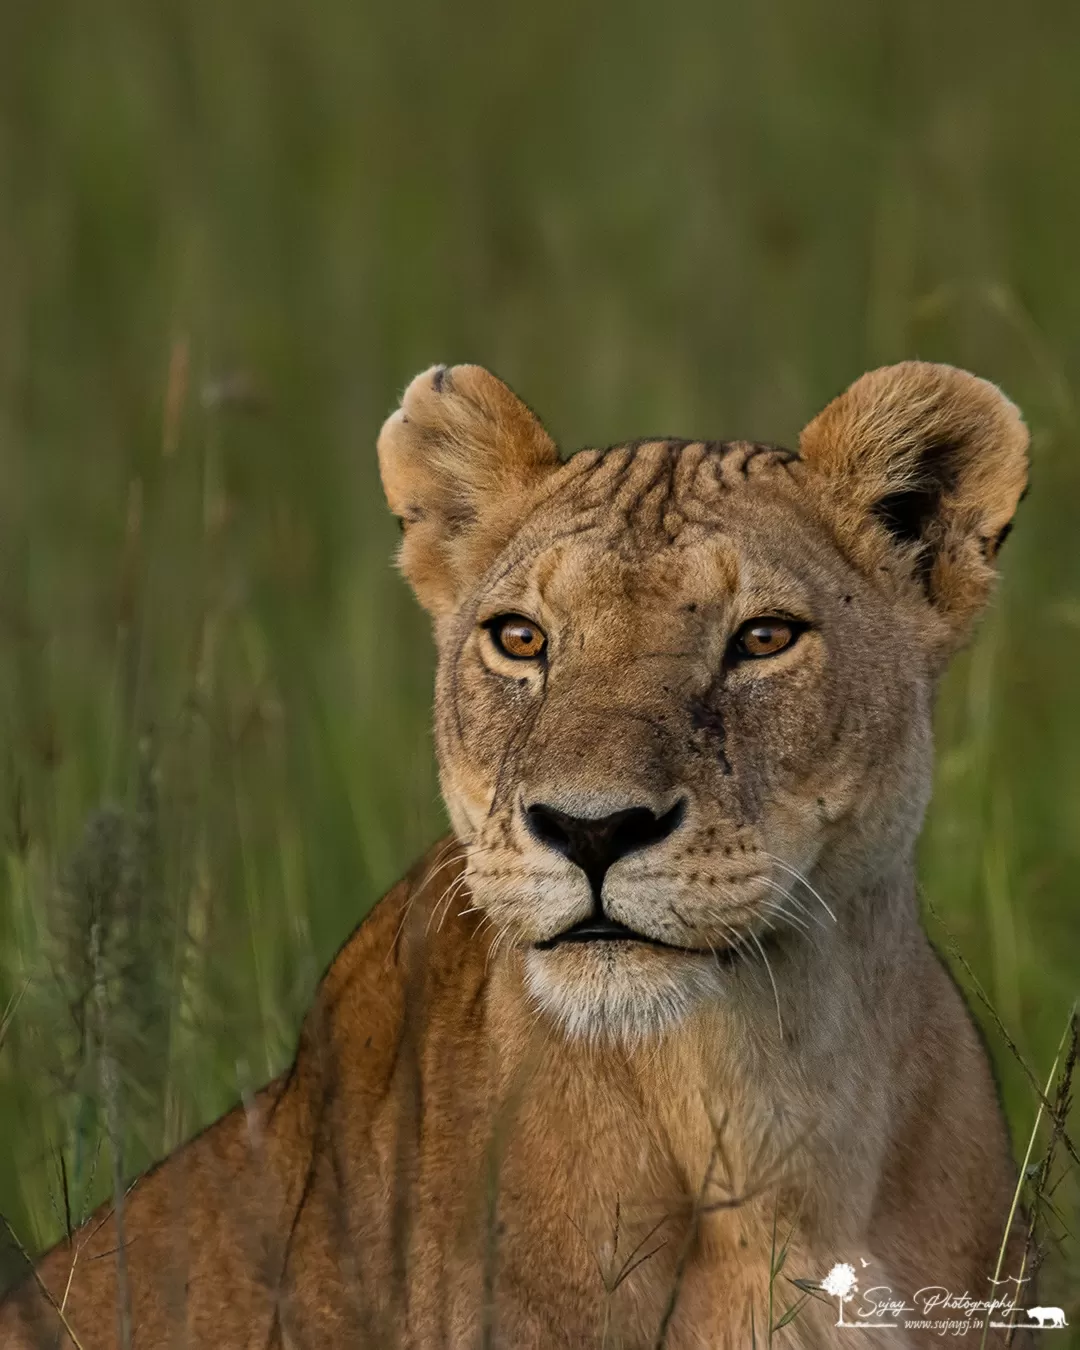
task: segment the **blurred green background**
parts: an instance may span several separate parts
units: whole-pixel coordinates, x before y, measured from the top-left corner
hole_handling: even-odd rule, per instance
[[[925,889],[1033,1070],[1046,1077],[1080,979],[1080,698],[1080,457],[1073,390],[1080,375],[1080,9],[1073,3],[799,0],[654,6],[629,0],[531,6],[330,0],[56,0],[44,6],[0,5],[0,1010],[0,1210],[32,1250],[63,1229],[63,1173],[76,1211],[109,1189],[109,1165],[99,1161],[102,1027],[123,1070],[124,1170],[138,1170],[284,1065],[318,973],[369,905],[443,827],[428,726],[432,654],[424,620],[390,564],[396,533],[377,487],[373,438],[409,376],[436,360],[488,363],[538,409],[565,448],[652,433],[792,442],[806,419],[865,368],[910,355],[952,361],[996,379],[1025,410],[1034,435],[1033,487],[1004,555],[1005,581],[977,642],[948,676],[940,707],[938,787],[921,859]],[[1019,1148],[1036,1113],[1027,1077],[987,1023]],[[117,949],[102,1010],[86,1012],[86,942],[106,931]],[[1047,1290],[1080,1316],[1076,1243],[1051,1256]],[[1072,1231],[1080,1219],[1075,1178],[1054,1199]],[[107,804],[128,808],[137,826],[118,847]]]

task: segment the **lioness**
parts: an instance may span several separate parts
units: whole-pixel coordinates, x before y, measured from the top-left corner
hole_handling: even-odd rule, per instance
[[[439,655],[434,722],[442,785],[453,830],[361,924],[326,973],[290,1070],[137,1182],[117,1215],[108,1208],[47,1256],[0,1311],[3,1350],[78,1340],[83,1347],[464,1347],[748,1350],[753,1343],[798,1346],[938,1345],[934,1331],[855,1329],[860,1301],[802,1295],[796,1285],[850,1262],[861,1284],[905,1298],[928,1284],[985,1298],[1009,1212],[1015,1170],[986,1055],[962,1001],[920,927],[912,856],[932,783],[931,711],[936,681],[990,595],[996,557],[1025,484],[1028,437],[1016,408],[991,384],[946,366],[910,362],[865,375],[805,427],[797,453],[757,443],[648,440],[562,459],[540,422],[498,379],[478,366],[438,367],[415,378],[378,439],[383,484],[404,531],[400,566],[433,618]]]

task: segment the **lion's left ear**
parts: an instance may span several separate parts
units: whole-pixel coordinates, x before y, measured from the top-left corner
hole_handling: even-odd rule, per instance
[[[988,598],[995,576],[994,562],[1027,482],[1028,432],[1016,407],[992,384],[951,366],[909,361],[865,374],[810,422],[800,437],[800,456],[821,484],[822,505],[850,550],[868,564],[906,570],[944,620],[954,646],[964,639]]]
[[[435,367],[417,376],[406,389],[399,409],[386,420],[378,439],[379,466],[388,504],[405,529],[398,562],[424,607],[436,618],[451,613],[518,526],[538,485],[561,464],[556,446],[535,415],[506,385],[481,366]]]

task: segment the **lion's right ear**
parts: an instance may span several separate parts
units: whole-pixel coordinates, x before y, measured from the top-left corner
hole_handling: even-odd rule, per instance
[[[461,365],[453,367],[437,366],[417,376],[405,390],[400,408],[385,422],[378,439],[379,468],[390,509],[400,519],[405,534],[398,561],[421,603],[436,617],[451,612],[505,544],[522,517],[536,488],[560,463],[557,447],[534,414],[508,387],[481,366]]]

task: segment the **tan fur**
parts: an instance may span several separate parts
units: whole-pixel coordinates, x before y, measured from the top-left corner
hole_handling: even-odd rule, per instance
[[[536,418],[491,374],[472,366],[419,375],[379,438],[387,499],[406,524],[401,565],[437,624],[436,734],[443,788],[454,829],[377,907],[333,962],[305,1024],[293,1069],[139,1181],[126,1201],[126,1261],[136,1345],[454,1347],[746,1350],[782,1312],[799,1294],[789,1279],[820,1279],[837,1260],[903,1295],[932,1284],[984,1298],[1008,1211],[1014,1171],[985,1053],[961,999],[918,924],[912,856],[932,778],[930,715],[935,677],[989,595],[994,555],[1025,483],[1026,435],[1014,409],[993,386],[949,368],[911,363],[866,375],[805,429],[800,456],[749,444],[658,442],[581,453],[563,464]],[[594,900],[583,870],[531,832],[525,810],[535,802],[589,820],[634,806],[679,821],[667,837],[615,861],[601,883],[604,912],[666,947],[630,942],[536,947],[588,915]],[[107,1210],[42,1261],[38,1275],[88,1350],[118,1345],[115,1223]],[[811,1300],[774,1344],[807,1347],[931,1346],[938,1335],[837,1329],[835,1303]],[[728,641],[744,620],[781,611],[810,625],[788,651],[733,665]],[[0,1311],[1,1346],[44,1345],[57,1316],[31,1279]],[[498,652],[485,625],[500,614],[524,615],[547,633],[546,662],[514,663]],[[786,1245],[783,1269],[770,1281],[771,1252]]]

